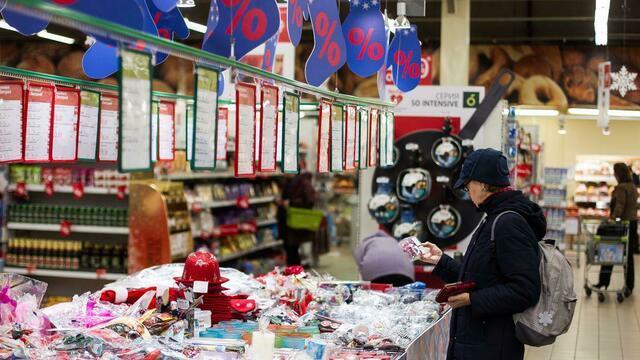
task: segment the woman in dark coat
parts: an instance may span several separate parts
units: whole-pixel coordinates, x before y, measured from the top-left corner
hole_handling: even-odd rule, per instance
[[[422,260],[435,265],[434,274],[448,283],[459,281],[474,281],[477,287],[469,293],[453,296],[448,299],[448,304],[454,309],[450,325],[450,339],[447,360],[515,360],[524,358],[524,346],[516,337],[512,315],[521,312],[537,303],[540,295],[539,257],[537,242],[543,238],[546,232],[546,220],[540,207],[526,198],[521,192],[512,190],[509,186],[509,173],[505,157],[498,151],[491,149],[480,149],[471,154],[465,162],[455,188],[466,188],[474,204],[487,215],[474,233],[462,264],[444,254],[435,244],[426,242],[427,253]],[[500,216],[495,225],[495,242],[491,243],[491,230],[498,215],[510,211]]]

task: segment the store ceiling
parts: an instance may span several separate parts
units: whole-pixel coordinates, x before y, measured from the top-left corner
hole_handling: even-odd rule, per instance
[[[492,43],[515,44],[593,44],[593,20],[595,0],[471,0],[471,43],[480,44]],[[632,0],[611,0],[609,20],[609,45],[640,46],[640,1]],[[411,23],[418,25],[422,42],[428,46],[438,46],[440,37],[441,15],[441,0],[427,0],[426,17],[409,17]],[[192,21],[204,24],[208,11],[209,0],[196,0],[197,7],[183,9],[183,14]],[[48,31],[74,37],[79,40],[85,37],[78,32],[51,25]],[[0,40],[24,41],[25,38],[14,32],[0,29]],[[390,17],[395,16],[395,4],[398,0],[381,0],[383,7],[388,5]],[[303,42],[313,42],[313,37],[309,23],[307,21],[303,35]],[[348,0],[340,0],[343,18],[348,13]],[[193,31],[189,39],[195,43],[200,43],[202,35]],[[626,10],[623,8],[626,1]]]

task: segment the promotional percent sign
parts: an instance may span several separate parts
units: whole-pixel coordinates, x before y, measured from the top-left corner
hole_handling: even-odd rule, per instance
[[[305,67],[305,76],[307,83],[315,86],[319,86],[323,83],[334,73],[343,66],[346,61],[346,48],[341,25],[337,6],[334,1],[309,0],[309,7],[314,37],[314,47]]]
[[[207,29],[207,36],[203,40],[202,49],[221,56],[230,57],[232,38],[234,43],[234,55],[236,59],[240,59],[249,52],[262,44],[274,35],[280,27],[280,19],[278,7],[275,0],[218,0],[218,10],[219,18],[215,29]]]
[[[269,39],[265,44],[265,49],[261,68],[266,71],[273,72],[273,66],[275,62],[276,46],[277,48],[278,38],[279,34],[277,33]]]
[[[393,80],[398,89],[404,92],[412,91],[419,83],[421,76],[421,48],[420,43],[417,37],[417,28],[413,24],[410,29],[398,29],[390,45],[388,54],[387,65],[392,67],[392,74]]]
[[[351,70],[357,75],[361,77],[367,77],[373,75],[385,64],[387,47],[385,24],[383,16],[380,10],[380,4],[378,0],[352,0],[350,11],[342,26],[344,37],[347,42],[347,62]]]
[[[287,15],[287,28],[289,36],[291,42],[294,46],[298,46],[301,38],[303,23],[305,19],[306,19],[304,15],[305,9],[308,9],[308,0],[288,0]]]

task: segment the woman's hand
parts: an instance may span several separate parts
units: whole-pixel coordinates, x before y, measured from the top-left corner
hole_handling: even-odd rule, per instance
[[[442,256],[443,252],[439,247],[432,243],[428,242],[421,245],[425,248],[425,254],[420,257],[420,260],[429,264],[436,265],[440,260]]]
[[[465,306],[469,306],[471,304],[470,299],[470,294],[468,293],[461,293],[463,294],[456,295],[448,298],[447,303],[450,306],[454,309],[460,308]]]

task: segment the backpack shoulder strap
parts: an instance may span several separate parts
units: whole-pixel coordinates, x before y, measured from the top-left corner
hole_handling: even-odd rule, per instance
[[[512,210],[507,210],[497,215],[492,224],[491,231],[491,236],[490,238],[491,244],[495,244],[495,228],[498,221],[500,217],[506,214],[511,213],[515,214],[524,219],[524,217],[517,212]]]

